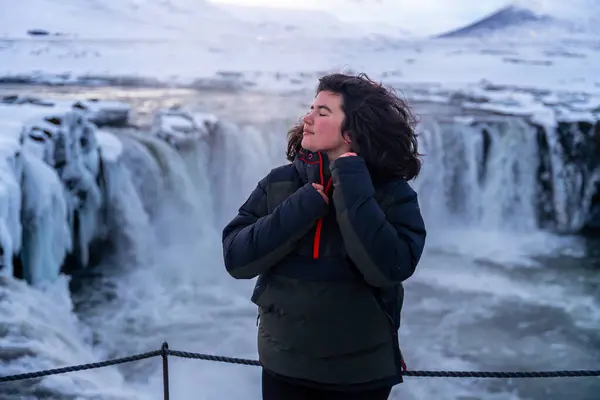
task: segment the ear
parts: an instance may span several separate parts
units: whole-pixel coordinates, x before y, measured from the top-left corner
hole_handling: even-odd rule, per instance
[[[352,143],[351,136],[349,131],[345,131],[342,133],[342,137],[343,139],[346,144],[350,144]]]

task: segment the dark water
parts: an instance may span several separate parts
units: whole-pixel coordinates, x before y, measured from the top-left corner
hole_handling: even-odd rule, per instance
[[[527,371],[581,369],[598,369],[600,360],[600,316],[598,310],[600,303],[600,241],[574,239],[561,248],[557,245],[545,255],[530,258],[540,263],[536,266],[513,263],[500,264],[491,259],[473,260],[473,255],[449,253],[443,249],[432,249],[414,280],[406,285],[407,299],[402,336],[405,340],[407,358],[413,361],[413,369],[469,369],[489,371]],[[546,379],[525,379],[471,380],[465,383],[465,398],[532,399],[597,399],[600,388],[600,378],[550,378]],[[575,243],[581,252],[576,256],[566,255]],[[440,393],[438,398],[464,398],[457,396]]]

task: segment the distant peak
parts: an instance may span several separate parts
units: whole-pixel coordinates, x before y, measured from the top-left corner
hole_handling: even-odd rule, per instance
[[[517,0],[506,6],[469,24],[437,36],[442,38],[459,37],[478,37],[501,33],[519,33],[516,31],[525,29],[526,31],[545,32],[551,29],[555,31],[562,30],[566,34],[574,33],[579,34],[598,34],[600,25],[600,2],[596,0],[572,0],[571,2],[550,0]]]
[[[591,18],[596,19],[600,18],[600,2],[596,0],[573,0],[569,1],[559,0],[514,0],[509,7],[521,10],[528,11],[539,16],[547,16],[562,20],[579,21],[587,20]]]

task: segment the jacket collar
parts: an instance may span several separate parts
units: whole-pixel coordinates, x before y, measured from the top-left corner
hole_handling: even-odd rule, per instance
[[[294,160],[294,164],[304,184],[309,183],[317,183],[326,186],[331,176],[329,168],[329,162],[328,157],[320,152],[311,152],[304,149],[301,149]]]

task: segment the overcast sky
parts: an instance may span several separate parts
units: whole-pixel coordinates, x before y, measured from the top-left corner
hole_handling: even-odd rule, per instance
[[[209,0],[216,3],[225,3],[245,5],[254,5],[327,10],[342,19],[351,20],[355,19],[384,21],[399,26],[417,33],[434,33],[446,30],[470,22],[507,4],[511,0],[482,0],[478,1],[470,0]]]

